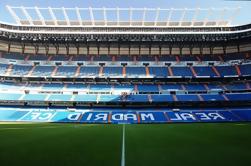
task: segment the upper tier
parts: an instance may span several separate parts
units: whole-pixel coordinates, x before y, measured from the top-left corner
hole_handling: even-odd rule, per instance
[[[105,54],[97,55],[84,55],[86,54],[78,55],[48,55],[42,54],[34,55],[30,54],[8,53],[0,53],[0,58],[13,60],[28,61],[54,61],[59,62],[57,61],[68,62],[74,61],[85,62],[93,62],[91,61],[98,62],[157,62],[155,63],[162,62],[178,62],[176,63],[187,61],[199,62],[212,61],[217,61],[224,62],[234,60],[251,60],[251,56],[250,52],[245,52],[241,53],[231,53],[224,55],[225,54],[209,55],[151,55],[147,54],[141,55],[109,55]]]

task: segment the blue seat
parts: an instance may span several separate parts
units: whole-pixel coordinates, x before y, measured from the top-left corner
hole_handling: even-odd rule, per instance
[[[249,64],[245,65],[241,65],[239,66],[242,76],[250,76],[251,74],[251,65]]]
[[[76,73],[77,67],[75,66],[59,66],[55,75],[57,76],[61,76],[74,77]]]
[[[90,61],[90,56],[84,55],[73,55],[72,61]]]
[[[199,58],[203,61],[220,61],[219,57],[216,55],[209,55],[205,54],[207,55],[200,55]]]
[[[0,74],[3,75],[6,73],[8,66],[7,64],[0,64]]]
[[[117,55],[116,57],[116,61],[120,61],[118,62],[123,61],[133,61],[133,57],[128,55]]]
[[[9,82],[4,82],[0,83],[0,89],[5,90],[6,90],[13,89],[11,90],[15,89],[19,89],[20,90],[24,85],[25,84],[20,84]]]
[[[229,90],[246,90],[247,88],[245,84],[243,83],[236,83],[232,84],[226,85],[224,86]]]
[[[223,61],[236,60],[241,59],[245,59],[245,54],[243,53],[229,53],[226,55],[222,55],[222,58],[225,60]]]
[[[119,95],[100,95],[99,102],[121,102],[122,100],[121,96]]]
[[[58,90],[59,91],[63,89],[64,85],[65,84],[57,83],[50,83],[52,84],[47,83],[43,85],[42,90]]]
[[[91,94],[77,94],[79,95],[74,95],[73,101],[80,102],[95,102],[96,104],[97,99],[97,95]]]
[[[67,84],[67,90],[80,90],[84,91],[88,90],[88,88],[86,84],[78,83],[74,83],[76,84]]]
[[[126,76],[133,77],[146,76],[146,72],[145,67],[126,67]]]
[[[193,56],[189,55],[180,55],[179,57],[180,61],[197,61],[196,57],[192,55]]]
[[[85,77],[92,76],[97,77],[99,74],[99,67],[81,67],[80,70],[79,76],[84,76]]]
[[[239,94],[226,94],[226,97],[231,101],[251,101],[251,93],[243,93]]]
[[[112,61],[112,56],[106,55],[97,55],[93,56],[93,61]]]
[[[155,61],[155,57],[151,55],[142,55],[138,56],[138,61]]]
[[[28,75],[29,72],[32,68],[32,66],[22,65],[13,65],[13,66],[12,70],[11,75],[21,76]]]
[[[236,71],[234,66],[216,66],[216,68],[222,77],[227,76],[229,76],[238,75]]]
[[[19,100],[19,99],[22,95],[23,94],[19,94],[7,93],[1,93],[0,96],[0,100]]]
[[[102,84],[98,84],[96,85],[90,85],[90,87],[89,91],[92,92],[110,92],[111,90],[111,85]]]
[[[173,71],[173,75],[176,76],[188,77],[192,77],[193,75],[193,74],[189,67],[171,67],[172,71]]]
[[[128,95],[126,99],[127,102],[131,102],[134,103],[132,102],[143,103],[149,103],[148,95]]]
[[[122,72],[123,68],[121,67],[103,67],[103,75],[107,77],[120,76],[121,77],[122,76]]]
[[[212,68],[213,67],[205,66],[195,66],[193,67],[198,77],[199,76],[206,76],[215,77],[216,76],[216,72],[215,74]]]
[[[186,90],[191,91],[205,91],[206,90],[204,86],[201,84],[187,84],[185,85],[184,85],[186,89]]]
[[[172,96],[170,95],[151,95],[152,102],[172,102],[173,100]]]
[[[218,94],[201,94],[201,98],[202,97],[204,101],[225,101],[224,97],[222,95]]]
[[[179,84],[164,84],[166,85],[161,85],[161,89],[165,91],[170,90],[168,91],[173,90],[182,90],[182,86]]]
[[[25,59],[26,55],[21,54],[17,53],[4,53],[3,52],[2,57],[8,59],[23,60]]]
[[[185,94],[183,95],[176,95],[176,96],[179,102],[180,101],[186,102],[193,101],[191,102],[197,101],[195,102],[200,101],[197,95],[189,94]]]
[[[122,84],[120,85],[114,85],[114,91],[117,92],[126,92],[130,93],[134,91],[134,85]]]
[[[48,60],[49,56],[48,56],[44,54],[39,54],[37,55],[30,55],[29,60],[34,61],[44,61]]]
[[[168,61],[166,62],[171,61],[176,61],[176,57],[173,55],[162,55],[160,56],[159,57],[159,61]]]
[[[149,70],[150,76],[157,77],[167,77],[168,75],[168,69],[165,67],[149,67]]]
[[[156,85],[138,85],[138,90],[140,93],[144,93],[149,92],[147,93],[151,92],[155,92],[158,93],[159,91],[158,86]]]
[[[221,85],[215,84],[207,84],[207,85],[210,90],[215,89],[219,90],[223,90],[223,87]]]
[[[48,97],[48,101],[70,101],[72,96],[73,95],[65,94],[52,94]]]
[[[36,66],[32,73],[33,76],[51,76],[52,73],[54,69],[54,66]]]
[[[47,94],[26,94],[23,98],[22,100],[31,101],[45,101],[45,100],[47,96]]]
[[[69,56],[65,55],[51,55],[52,59],[51,57],[51,61],[67,61],[69,58]]]

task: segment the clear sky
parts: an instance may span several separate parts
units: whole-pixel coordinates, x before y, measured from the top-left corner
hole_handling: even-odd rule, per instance
[[[14,23],[14,21],[6,9],[6,5],[15,6],[28,6],[49,7],[47,6],[56,7],[112,7],[116,7],[127,8],[125,7],[142,8],[146,7],[149,8],[198,8],[198,7],[202,8],[206,8],[235,7],[241,7],[239,15],[233,20],[233,24],[244,24],[251,23],[251,1],[234,1],[212,0],[0,0],[0,8],[1,12],[0,16],[0,20],[6,22]]]

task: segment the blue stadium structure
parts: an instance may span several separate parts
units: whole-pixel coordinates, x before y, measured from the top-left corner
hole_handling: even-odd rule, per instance
[[[172,21],[162,22],[157,20],[150,22],[138,21],[99,21],[95,20],[87,21],[80,20],[76,21],[68,20],[34,20],[30,18],[26,20],[21,20],[16,16],[17,24],[13,25],[5,23],[0,23],[0,100],[1,107],[0,114],[0,121],[37,121],[99,123],[143,123],[180,122],[184,120],[188,122],[228,121],[250,121],[251,95],[251,25],[232,26],[225,22],[209,21],[205,22],[197,21],[187,22],[183,21],[177,22]],[[129,112],[133,113],[127,122],[127,114],[121,119],[116,122],[116,111]],[[86,114],[102,114],[103,119],[96,121]],[[78,116],[71,121],[66,117]],[[155,117],[160,120],[152,120],[151,117]],[[9,7],[13,15],[13,8]],[[27,109],[21,110],[20,106]],[[76,116],[72,111],[76,111]]]

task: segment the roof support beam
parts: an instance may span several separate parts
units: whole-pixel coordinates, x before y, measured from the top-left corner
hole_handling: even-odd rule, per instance
[[[119,8],[116,8],[117,22],[117,26],[119,26],[120,22],[120,12]]]
[[[56,17],[51,7],[48,7],[49,12],[51,17],[53,20],[55,25],[58,25]]]
[[[145,20],[147,9],[148,8],[144,8],[143,13],[142,22],[142,26],[144,26]]]
[[[45,22],[44,18],[41,13],[38,7],[36,6],[35,5],[35,10],[39,18],[42,23],[42,25],[46,25]]]
[[[107,8],[103,7],[103,15],[105,24],[107,27],[107,18],[106,9]]]
[[[83,22],[81,16],[80,11],[78,7],[74,8],[76,9],[76,12],[79,23],[79,25],[83,25]]]
[[[185,16],[187,11],[187,9],[185,8],[182,13],[182,15],[179,21],[179,26],[181,26],[183,21],[184,21]]]
[[[123,19],[121,14],[125,11],[127,12],[128,20],[127,18],[125,26],[136,26],[135,22],[137,22],[137,26],[144,26],[149,20],[153,25],[151,26],[163,26],[159,24],[165,13],[167,16],[165,24],[167,26],[184,26],[183,21],[188,21],[190,23],[185,25],[194,26],[200,26],[195,24],[198,16],[201,12],[207,12],[203,19],[198,20],[203,23],[203,26],[210,26],[215,25],[216,27],[221,26],[229,26],[233,19],[239,12],[240,8],[205,8],[176,8],[178,9],[171,8],[167,9],[155,8],[108,8],[103,7],[101,8],[94,8],[90,7],[86,8],[77,8],[79,7],[71,8],[63,8],[65,7],[56,8],[46,7],[48,8],[40,7],[15,7],[6,5],[6,7],[18,25],[34,25],[34,21],[40,21],[35,25],[45,25],[43,26],[55,25],[55,26],[59,25],[59,18],[56,17],[56,11],[61,11],[64,16],[65,25],[71,26],[71,20],[69,10],[72,10],[76,13],[77,17],[76,16],[77,21],[76,25],[85,26],[95,26],[96,24],[95,18],[96,14],[95,12],[100,11],[104,19],[102,25],[106,26],[110,23],[109,21],[113,22],[115,25],[120,26]],[[89,17],[87,20],[83,20],[84,15],[80,16],[82,11],[89,12]],[[51,18],[45,19],[45,15],[41,12],[44,10],[48,11]],[[150,21],[147,17],[148,11],[153,12],[153,17]],[[137,14],[139,11],[141,15],[139,15],[140,19],[133,18],[134,10]],[[173,20],[175,19],[171,17],[177,13],[175,12],[181,13],[180,18]],[[115,17],[115,19],[109,19],[107,13],[108,11],[112,13]],[[213,19],[209,19],[212,24],[209,25],[208,19],[211,14],[218,17]],[[192,12],[192,18],[188,20],[186,16],[188,12]],[[17,10],[21,10],[22,17],[18,15]],[[36,16],[38,20],[33,20],[34,16]],[[178,24],[172,25],[174,21]],[[231,15],[227,14],[231,11]],[[32,13],[33,10],[36,13]],[[50,23],[47,22],[50,21]]]
[[[157,8],[156,10],[155,21],[154,19],[154,24],[156,27],[158,22],[159,16],[160,8]]]
[[[6,7],[7,9],[15,20],[18,25],[21,25],[20,19],[16,14],[12,8],[8,5]]]
[[[129,25],[132,26],[132,16],[133,12],[131,6],[129,9]]]
[[[33,22],[31,17],[28,13],[26,9],[26,7],[25,9],[22,5],[21,8],[21,9],[25,16],[29,22],[30,25],[33,25]]]
[[[94,26],[95,23],[94,18],[93,11],[92,7],[89,7],[89,12],[92,24]]]
[[[171,18],[173,13],[173,9],[172,7],[169,11],[169,13],[166,25],[170,25]]]
[[[200,8],[198,8],[194,10],[194,14],[192,20],[192,24],[190,25],[194,26],[195,21],[196,22],[198,14],[200,13]]]
[[[65,8],[63,6],[62,8],[62,9],[64,16],[65,20],[66,18],[67,25],[70,25],[70,21]]]

